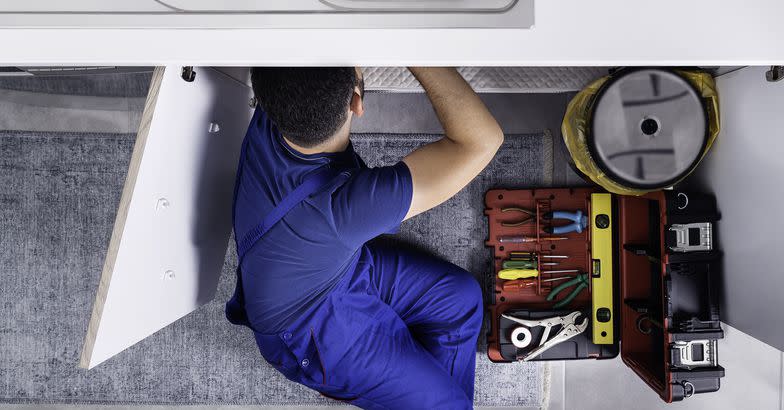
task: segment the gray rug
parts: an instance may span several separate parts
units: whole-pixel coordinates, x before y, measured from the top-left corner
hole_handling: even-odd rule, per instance
[[[133,144],[134,135],[98,134],[79,135],[14,132],[0,132],[0,331],[0,401],[24,403],[229,404],[332,404],[316,393],[284,379],[261,359],[249,331],[229,324],[223,317],[223,304],[234,288],[235,249],[229,246],[216,300],[88,372],[76,367]],[[403,231],[394,239],[413,243],[475,272],[484,283],[490,264],[490,251],[483,247],[486,234],[482,202],[484,190],[497,186],[547,186],[552,170],[552,139],[546,135],[510,135],[500,154],[478,179],[449,202],[404,224]],[[491,364],[486,358],[483,345],[478,348],[476,404],[540,407],[546,398],[542,364]],[[393,162],[415,147],[436,137],[424,135],[360,135],[354,137],[356,148],[371,166]]]

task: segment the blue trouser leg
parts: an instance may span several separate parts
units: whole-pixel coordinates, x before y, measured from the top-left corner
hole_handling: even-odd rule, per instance
[[[483,308],[481,289],[471,274],[455,265],[422,253],[371,245],[370,249],[373,256],[372,282],[381,299],[392,308],[409,328],[413,336],[451,376],[464,391],[469,399],[473,399],[476,349],[477,338],[482,324]]]
[[[479,286],[469,273],[453,265],[425,255],[370,245],[363,250],[356,269],[339,284],[324,301],[285,331],[272,335],[256,334],[259,347],[266,360],[290,379],[317,390],[330,397],[348,400],[362,408],[383,409],[463,409],[472,407],[476,341],[482,322],[482,301]]]

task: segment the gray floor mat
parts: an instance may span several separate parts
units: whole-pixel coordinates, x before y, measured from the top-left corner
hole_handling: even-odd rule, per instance
[[[187,404],[334,404],[312,391],[284,379],[261,359],[249,331],[228,324],[223,315],[223,303],[233,290],[236,255],[230,244],[216,300],[89,372],[76,367],[134,140],[133,135],[2,132],[0,138],[0,252],[0,389],[0,402],[66,403]],[[444,206],[405,223],[399,238],[430,250],[485,277],[490,252],[484,246],[481,192],[489,186],[532,186],[545,185],[549,138],[546,134],[510,135],[501,152],[482,176]],[[487,361],[480,345],[478,354],[476,402],[480,405],[540,406],[543,399],[543,375],[539,364],[494,365]],[[427,135],[363,135],[354,136],[356,147],[372,165],[395,161],[414,147],[436,137]]]

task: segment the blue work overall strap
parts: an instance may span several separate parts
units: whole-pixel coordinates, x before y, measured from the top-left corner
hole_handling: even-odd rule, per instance
[[[270,212],[265,217],[258,225],[245,234],[241,240],[237,242],[237,251],[240,266],[245,255],[265,234],[298,204],[325,186],[331,181],[340,175],[348,176],[349,174],[330,168],[328,164],[325,168],[305,178],[302,184],[297,187],[290,193]]]
[[[241,278],[241,266],[245,255],[264,235],[298,204],[327,185],[336,178],[345,179],[349,177],[349,172],[342,172],[327,165],[315,173],[310,175],[296,188],[279,202],[273,210],[268,213],[258,225],[245,234],[241,240],[237,240],[238,263],[237,272],[237,284],[233,297],[226,303],[226,315],[230,322],[250,327],[244,307],[244,297]]]

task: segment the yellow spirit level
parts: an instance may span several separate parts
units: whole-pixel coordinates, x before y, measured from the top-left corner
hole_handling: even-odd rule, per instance
[[[591,194],[591,242],[592,319],[592,340],[594,344],[614,344],[613,325],[614,320],[613,299],[613,255],[612,232],[613,228],[611,194],[607,193]]]

